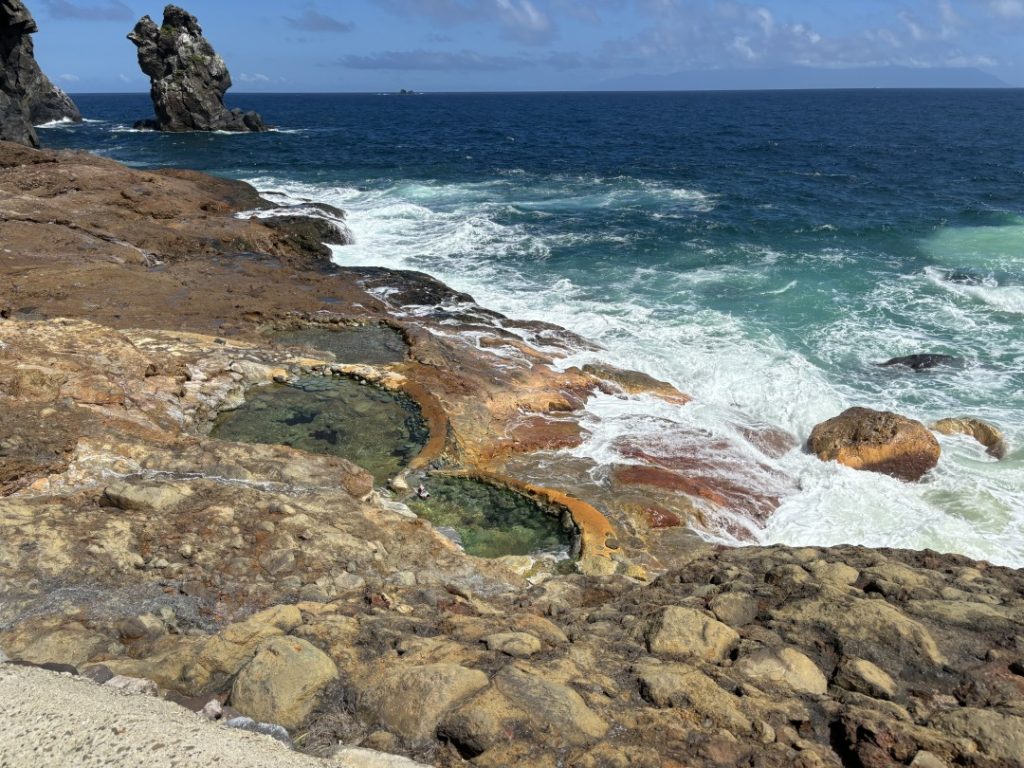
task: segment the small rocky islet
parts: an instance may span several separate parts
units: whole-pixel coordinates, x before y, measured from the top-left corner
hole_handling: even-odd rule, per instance
[[[248,185],[184,171],[132,169],[89,154],[38,151],[27,131],[0,145],[1,272],[0,315],[0,695],[11,705],[0,712],[0,763],[56,766],[64,749],[105,765],[139,744],[142,725],[117,725],[124,708],[187,734],[203,718],[272,736],[313,757],[302,757],[263,735],[239,734],[240,764],[294,764],[482,766],[1019,766],[1024,749],[1024,575],[957,555],[877,549],[710,546],[689,530],[721,507],[769,516],[777,503],[700,456],[661,456],[638,444],[604,487],[588,483],[591,465],[553,462],[556,450],[580,443],[584,400],[595,392],[658,397],[679,406],[690,398],[664,382],[606,366],[559,370],[556,351],[585,343],[559,328],[501,317],[421,273],[335,267],[330,261],[323,220],[280,215]],[[807,446],[820,457],[914,482],[942,460],[937,441],[925,425],[895,414],[855,408],[816,428]],[[394,463],[373,473],[344,454],[268,434],[244,440],[223,431],[229,420],[281,392],[315,399],[288,404],[281,425],[339,435],[323,443],[381,445],[378,406],[398,404]],[[493,529],[495,508],[539,534],[524,556],[485,547],[478,558],[428,521],[477,534]],[[936,422],[935,431],[973,436],[996,458],[1007,453],[999,430],[974,418]],[[56,723],[67,708],[61,697],[94,703],[55,743],[33,717]],[[796,438],[767,427],[748,431],[750,444],[766,454],[794,449]],[[323,394],[339,391],[356,429],[324,426]],[[182,743],[172,737],[145,744],[151,764],[172,764]],[[574,556],[551,565],[543,554],[551,535]],[[228,729],[211,728],[196,737],[201,751]],[[258,209],[270,218],[237,218]]]

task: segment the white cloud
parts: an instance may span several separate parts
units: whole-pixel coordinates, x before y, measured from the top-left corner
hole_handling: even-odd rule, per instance
[[[81,78],[74,74],[67,73],[59,75],[58,79],[65,83],[75,83],[79,82]]]
[[[1000,18],[1011,19],[1019,19],[1024,18],[1024,0],[988,0],[987,5],[992,13]]]
[[[265,74],[259,73],[255,73],[251,74],[247,73],[242,73],[238,76],[240,81],[246,83],[267,83],[271,82],[271,78]]]

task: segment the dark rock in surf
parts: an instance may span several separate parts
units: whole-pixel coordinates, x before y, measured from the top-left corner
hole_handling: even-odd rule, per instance
[[[331,251],[327,244],[346,245],[352,242],[351,234],[344,225],[327,219],[304,215],[284,215],[265,217],[261,219],[264,225],[284,234],[287,242],[301,252],[307,253],[315,258],[330,259]]]
[[[163,24],[159,28],[149,16],[144,16],[127,37],[137,47],[140,68],[151,79],[151,94],[156,114],[155,120],[142,121],[135,126],[170,132],[209,131],[257,132],[267,130],[261,117],[254,111],[229,110],[224,103],[224,95],[232,83],[227,67],[204,36],[196,18],[177,6],[169,5],[164,8]]]
[[[30,12],[20,0],[0,0],[0,139],[36,147],[40,144],[33,125],[61,119],[81,121],[81,115],[69,97],[52,83],[40,69],[34,57],[34,49],[31,35],[39,29]]]
[[[947,354],[915,354],[907,356],[893,358],[878,365],[882,367],[902,366],[910,368],[916,371],[926,370],[942,366],[957,367],[963,364],[962,359]]]

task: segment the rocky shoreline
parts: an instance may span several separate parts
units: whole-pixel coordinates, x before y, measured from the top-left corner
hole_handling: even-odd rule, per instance
[[[615,468],[607,485],[593,483],[587,466],[555,461],[557,449],[579,444],[583,402],[594,392],[650,395],[681,404],[688,396],[660,381],[603,366],[558,371],[560,351],[587,343],[558,327],[504,318],[423,274],[334,267],[322,240],[345,238],[329,220],[273,208],[247,185],[182,171],[141,171],[83,153],[42,152],[0,143],[0,632],[0,648],[9,658],[33,664],[63,664],[95,680],[128,679],[197,711],[219,708],[287,728],[297,749],[326,758],[341,744],[400,754],[437,766],[816,766],[1020,766],[1024,735],[1024,579],[1019,572],[949,555],[854,548],[718,548],[703,543],[687,526],[732,505],[764,517],[777,505],[726,468],[689,456]],[[414,400],[430,437],[388,490],[351,461],[277,445],[226,442],[209,436],[218,417],[244,403],[253,389],[302,377],[358,381]],[[433,471],[469,474],[532,496],[573,527],[578,557],[571,575],[532,557],[474,558],[408,509],[411,490]],[[393,328],[406,348],[393,363],[350,362],[314,345],[277,342],[281,332],[381,327]],[[791,449],[796,438],[766,427],[750,430],[749,441],[766,455]],[[0,737],[0,762],[17,753]]]

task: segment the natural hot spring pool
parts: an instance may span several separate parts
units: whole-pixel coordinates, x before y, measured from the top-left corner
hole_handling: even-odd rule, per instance
[[[409,502],[410,509],[436,526],[452,528],[459,534],[465,551],[475,556],[491,558],[513,555],[553,554],[567,557],[572,544],[572,532],[564,528],[560,519],[526,496],[511,490],[474,479],[459,477],[433,476],[424,483],[431,496],[427,499],[414,499]]]
[[[244,404],[235,410],[221,415],[211,434],[219,439],[241,442],[285,445],[313,453],[333,455],[348,459],[372,473],[377,483],[382,484],[402,470],[422,449],[428,437],[418,406],[406,397],[347,378],[304,377],[293,383],[251,389]]]
[[[401,334],[387,325],[366,325],[362,326],[329,328],[315,327],[279,332],[273,338],[275,342],[286,345],[305,346],[334,353],[337,362],[347,364],[389,364],[405,360],[408,346]]]

